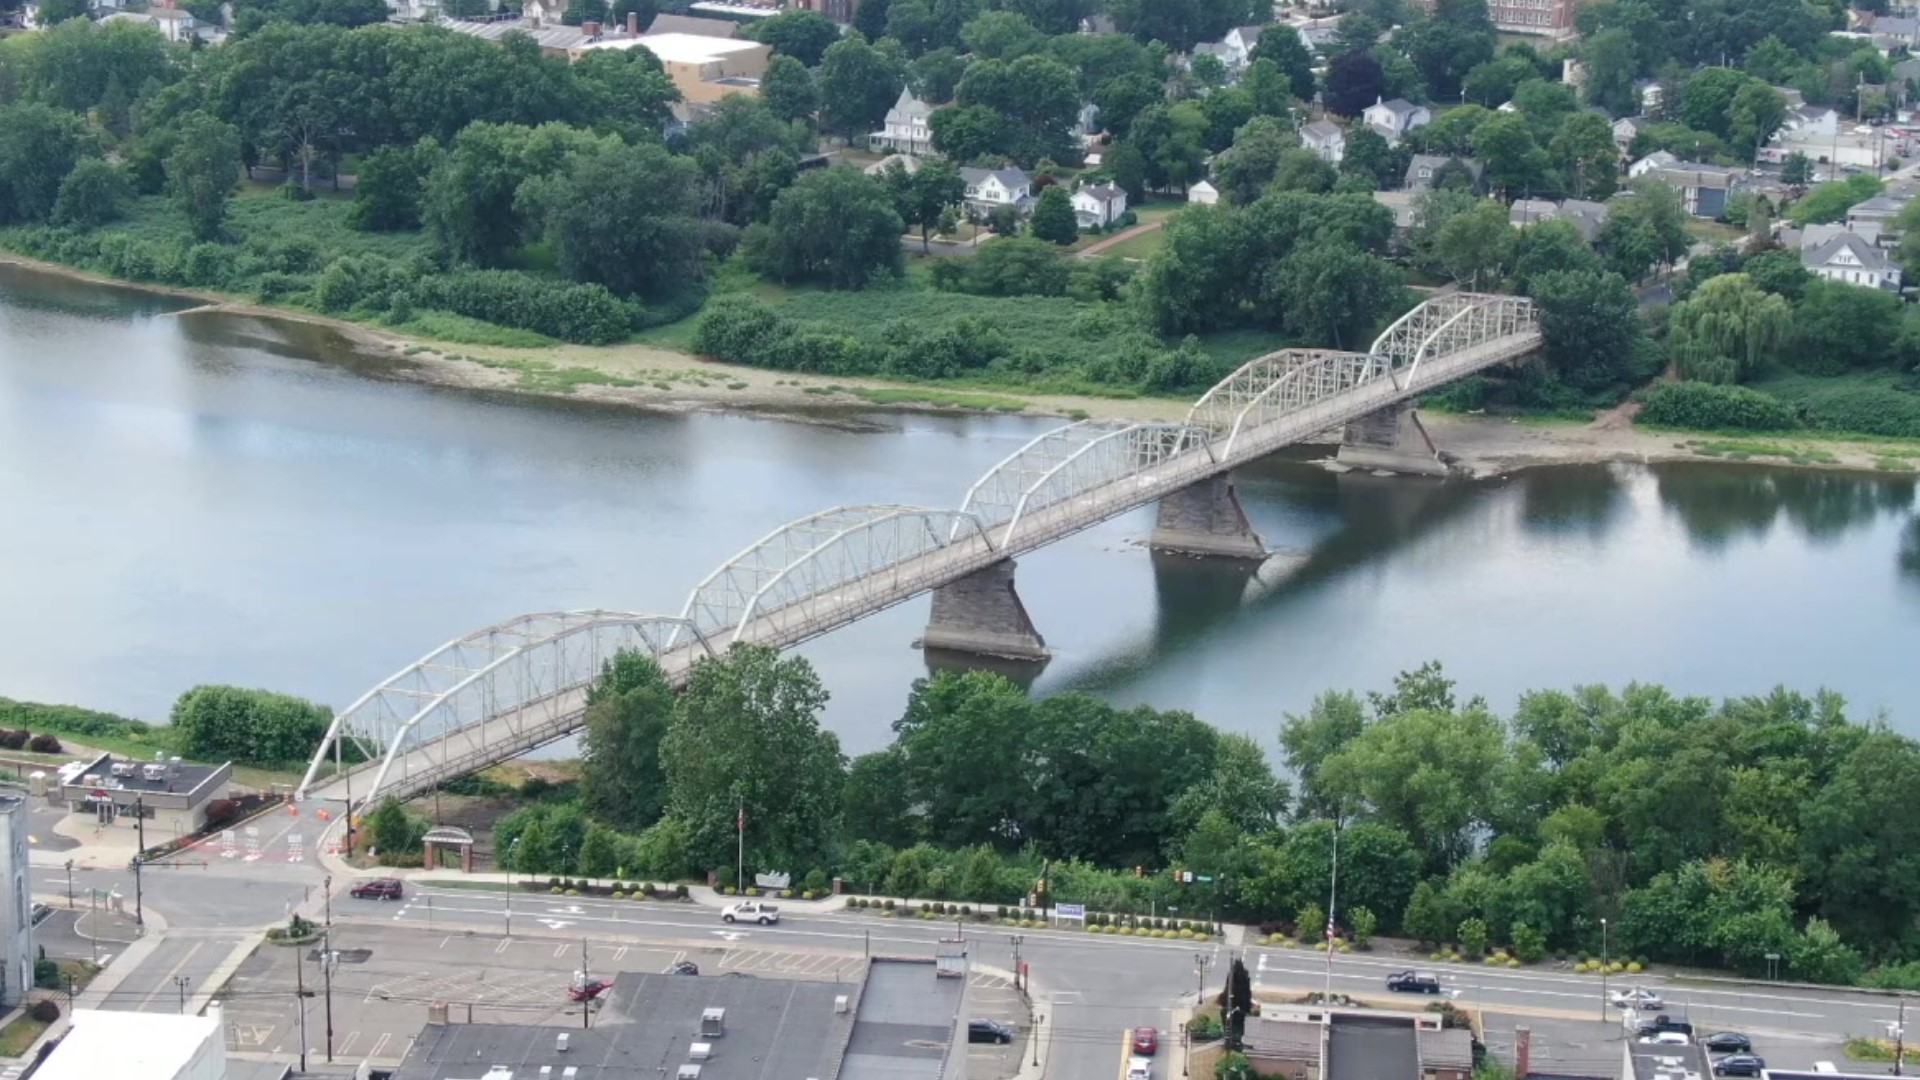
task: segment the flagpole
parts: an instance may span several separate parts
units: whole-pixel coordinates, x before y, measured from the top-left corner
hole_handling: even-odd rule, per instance
[[[744,895],[746,890],[744,878],[744,802],[740,801],[737,817],[737,853],[736,886],[739,893]]]
[[[1336,922],[1335,915],[1336,909],[1338,862],[1338,845],[1339,829],[1336,821],[1333,838],[1328,910],[1328,920],[1325,932],[1325,942],[1327,955],[1325,988],[1323,994],[1323,1004],[1331,1004],[1331,981],[1333,973],[1333,962],[1335,950]]]

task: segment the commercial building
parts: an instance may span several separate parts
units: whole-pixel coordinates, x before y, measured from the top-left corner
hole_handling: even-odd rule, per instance
[[[1694,1044],[1654,1044],[1629,1041],[1624,1044],[1624,1060],[1621,1074],[1622,1080],[1709,1080],[1715,1075],[1703,1048]]]
[[[615,977],[590,1028],[451,1023],[432,1018],[391,1080],[764,1080],[775,1077],[797,1080],[965,1080],[967,1053],[966,968],[964,955],[957,962],[874,959],[854,982],[774,980],[738,975],[712,977],[622,973]]]
[[[1490,17],[1498,30],[1509,33],[1539,35],[1557,38],[1571,37],[1574,33],[1580,0],[1490,0],[1488,7]]]
[[[221,1010],[216,1005],[200,1016],[124,1011],[75,1010],[69,1030],[34,1074],[36,1080],[100,1080],[107,1077],[137,1077],[141,1080],[226,1080],[228,1066]]]
[[[0,875],[4,875],[8,895],[0,907],[0,986],[0,1010],[19,1005],[32,983],[32,964],[33,960],[30,871],[28,847],[28,810],[24,793],[16,789],[0,789]]]
[[[757,42],[672,32],[631,37],[603,37],[581,43],[569,51],[576,57],[595,49],[643,47],[655,54],[686,102],[710,103],[732,94],[758,94],[759,80],[764,75],[771,53],[771,46]]]
[[[182,763],[178,757],[145,762],[103,754],[90,761],[71,763],[61,768],[59,792],[73,818],[83,818],[98,826],[134,829],[143,820],[148,845],[195,833],[206,824],[210,802],[227,798],[232,771],[231,763],[214,766]]]
[[[1380,1080],[1394,1076],[1422,1080],[1465,1080],[1472,1075],[1474,1058],[1473,1037],[1465,1028],[1446,1028],[1438,1014],[1385,1012],[1379,1010],[1265,1005],[1260,1016],[1247,1018],[1244,1053],[1258,1072],[1321,1080]]]

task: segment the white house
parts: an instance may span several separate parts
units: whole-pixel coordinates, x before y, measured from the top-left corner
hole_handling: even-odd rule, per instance
[[[1679,159],[1670,152],[1660,150],[1634,162],[1629,167],[1628,172],[1629,178],[1637,178],[1653,171],[1670,167],[1679,164]]]
[[[1818,105],[1803,105],[1788,111],[1785,118],[1786,127],[1790,130],[1802,133],[1810,137],[1831,137],[1838,133],[1839,118],[1837,112],[1829,107]]]
[[[1397,144],[1401,137],[1414,128],[1432,123],[1432,111],[1426,107],[1398,98],[1389,101],[1377,100],[1375,105],[1364,109],[1362,115],[1363,121],[1380,132],[1390,144]]]
[[[1852,233],[1842,231],[1802,250],[1803,267],[1810,272],[1829,280],[1897,292],[1901,284],[1901,271],[1885,252],[1870,241]]]
[[[1227,33],[1221,44],[1226,48],[1222,57],[1231,71],[1244,70],[1251,62],[1251,55],[1261,37],[1264,27],[1260,26],[1236,27]]]
[[[1614,121],[1612,125],[1613,140],[1623,153],[1630,149],[1631,145],[1638,135],[1654,122],[1648,117],[1644,116],[1630,116]]]
[[[1071,201],[1081,229],[1105,228],[1113,224],[1126,212],[1127,198],[1125,190],[1110,184],[1083,185],[1072,194]]]
[[[180,43],[192,39],[199,24],[189,12],[180,9],[155,7],[143,12],[117,12],[104,18],[101,22],[130,22],[155,27],[169,43]]]
[[[917,155],[931,154],[933,150],[929,118],[933,110],[932,106],[914,96],[909,89],[903,89],[895,103],[888,111],[883,123],[883,130],[871,133],[868,138],[869,148],[877,152],[893,152]]]
[[[1448,156],[1416,154],[1411,157],[1404,178],[1404,188],[1416,191],[1426,190],[1432,187],[1434,178],[1448,163],[1458,161],[1467,171],[1476,185],[1480,181],[1483,166],[1474,158],[1452,158]]]
[[[1344,132],[1339,126],[1324,120],[1310,122],[1300,128],[1301,145],[1314,151],[1325,160],[1337,165],[1344,155]]]
[[[1899,237],[1895,222],[1911,198],[1892,193],[1884,193],[1849,208],[1846,218],[1846,230],[1880,246],[1890,246]]]
[[[1099,107],[1090,101],[1083,103],[1069,132],[1070,136],[1078,141],[1085,142],[1100,130],[1098,121]]]
[[[1030,176],[1018,168],[990,169],[965,167],[960,170],[965,185],[964,202],[969,212],[981,217],[1001,207],[1013,207],[1024,212],[1030,209],[1033,202]]]
[[[1216,205],[1219,201],[1220,195],[1219,190],[1203,179],[1189,187],[1187,193],[1187,199],[1189,203],[1200,205]]]

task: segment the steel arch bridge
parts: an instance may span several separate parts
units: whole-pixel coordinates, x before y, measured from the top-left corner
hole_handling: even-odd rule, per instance
[[[1279,449],[1539,347],[1541,339],[1531,301],[1511,296],[1457,293],[1429,299],[1393,323],[1364,354],[1291,348],[1251,360],[1210,389],[1179,424],[1088,420],[1046,431],[994,466],[968,489],[959,509],[849,504],[810,515],[772,531],[727,561],[696,586],[677,615],[592,610],[530,614],[454,639],[388,678],[335,716],[302,781],[301,796],[363,804],[390,796],[403,798],[563,737],[582,725],[588,687],[616,651],[640,650],[655,658],[671,681],[683,686],[694,664],[744,642],[784,649],[1214,477]],[[346,765],[349,745],[362,764]]]

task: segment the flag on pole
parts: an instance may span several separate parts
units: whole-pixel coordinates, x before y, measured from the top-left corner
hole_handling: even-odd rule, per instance
[[[737,817],[737,831],[744,832],[745,823],[744,806],[742,805],[739,809]]]

